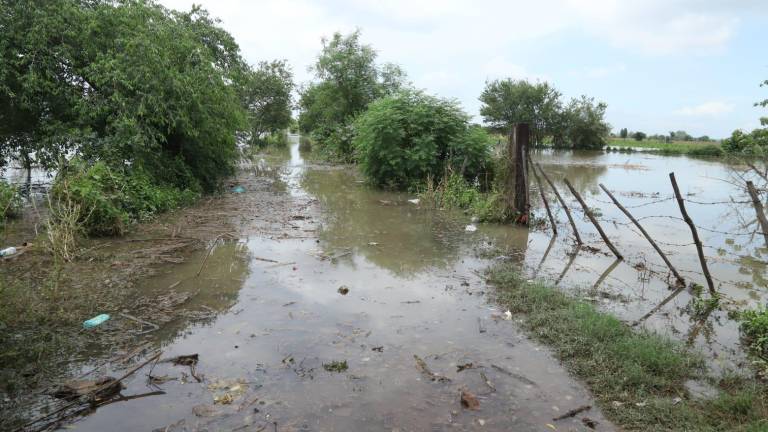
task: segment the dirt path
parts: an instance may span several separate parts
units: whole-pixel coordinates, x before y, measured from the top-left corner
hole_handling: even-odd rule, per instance
[[[278,158],[246,168],[232,186],[241,185],[246,192],[229,194],[157,224],[157,233],[170,231],[177,237],[200,238],[203,233],[230,233],[236,240],[219,241],[211,250],[196,248],[181,262],[157,267],[154,275],[137,282],[137,289],[148,298],[156,298],[170,288],[188,297],[181,308],[195,313],[177,316],[136,340],[162,348],[164,358],[195,353],[200,355],[193,374],[189,367],[158,362],[152,369],[153,383],[148,383],[145,369],[125,381],[124,396],[163,392],[108,405],[77,421],[79,431],[132,430],[194,431],[205,430],[352,431],[486,430],[490,431],[591,430],[582,423],[584,416],[596,422],[596,430],[614,430],[596,407],[569,418],[553,420],[569,411],[592,402],[584,387],[570,378],[546,350],[529,341],[501,311],[488,304],[484,293],[490,289],[478,275],[489,263],[477,256],[484,240],[465,231],[462,217],[428,211],[408,202],[407,196],[371,191],[362,185],[350,170],[304,165],[294,144],[289,160]]]

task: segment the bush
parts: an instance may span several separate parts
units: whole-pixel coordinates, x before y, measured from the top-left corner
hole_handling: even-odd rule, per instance
[[[80,221],[86,233],[92,235],[121,235],[125,233],[128,225],[134,222],[147,220],[155,215],[192,202],[199,197],[200,186],[183,190],[172,186],[157,184],[142,169],[112,169],[104,161],[89,165],[76,159],[57,176],[52,191],[54,198],[66,197],[81,207]]]
[[[693,156],[704,156],[715,157],[723,155],[723,151],[721,147],[717,145],[712,144],[708,144],[695,147],[690,149],[687,154]]]
[[[751,350],[763,358],[768,358],[768,309],[764,308],[760,308],[756,310],[748,310],[741,313],[739,317],[741,322],[740,328],[750,346]]]
[[[8,218],[17,216],[21,212],[22,202],[21,195],[17,187],[15,187],[5,182],[0,181],[0,223],[1,223]]]
[[[764,155],[768,149],[768,128],[754,129],[751,133],[745,133],[739,130],[734,131],[730,138],[723,140],[722,147],[726,154],[733,155],[758,156]]]
[[[373,102],[366,111],[359,116],[354,124],[355,135],[353,141],[356,157],[361,165],[362,172],[376,185],[400,189],[414,186],[430,177],[435,178],[442,177],[448,168],[463,174],[465,178],[473,179],[488,162],[491,148],[491,140],[485,131],[478,127],[468,127],[468,117],[454,102],[434,97],[415,91],[404,91]]]

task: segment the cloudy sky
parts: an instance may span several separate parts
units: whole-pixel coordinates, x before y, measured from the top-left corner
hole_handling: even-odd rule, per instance
[[[529,1],[507,0],[386,0],[159,0],[169,8],[188,10],[196,2],[222,20],[222,25],[235,36],[249,62],[278,58],[288,59],[299,83],[313,78],[307,69],[320,51],[320,37],[361,28],[364,40],[378,51],[380,60],[401,64],[417,87],[444,97],[458,98],[468,112],[476,116],[480,105],[477,99],[486,80],[505,77],[547,80],[569,97],[587,94],[608,103],[608,120],[616,130],[622,127],[656,134],[682,129],[696,136],[726,137],[735,128],[753,129],[768,111],[752,106],[755,101],[768,98],[768,89],[758,84],[768,78],[768,58],[765,54],[768,37],[768,0],[543,0]]]

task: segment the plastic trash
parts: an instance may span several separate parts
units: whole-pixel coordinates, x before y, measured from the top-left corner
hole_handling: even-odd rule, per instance
[[[243,186],[239,186],[239,185],[232,189],[232,192],[237,193],[243,193],[245,192],[245,188]]]
[[[466,226],[465,229],[466,232],[473,232],[477,231],[477,227],[473,224],[470,224]]]
[[[0,257],[10,256],[15,254],[17,253],[17,249],[14,247],[10,247],[0,250]]]
[[[417,199],[409,199],[408,202],[413,204],[418,205],[420,203],[420,199],[416,198]]]
[[[94,317],[83,322],[83,326],[85,329],[89,329],[93,328],[102,324],[110,319],[110,315],[106,314],[101,314]]]

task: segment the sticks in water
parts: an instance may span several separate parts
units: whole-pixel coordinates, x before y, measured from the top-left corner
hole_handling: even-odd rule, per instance
[[[687,212],[685,207],[684,200],[681,194],[673,172],[669,174],[669,175],[680,210],[684,220],[688,225],[691,231],[703,272],[711,295],[716,296],[717,295],[711,275],[709,271],[703,249],[703,245],[699,238],[698,233],[694,224]]]
[[[569,209],[566,204],[564,200],[557,189],[554,184],[551,180],[543,170],[537,162],[536,167],[538,168],[545,180],[553,190],[558,200],[564,209],[571,226],[572,226],[576,240],[578,245],[582,245],[583,242],[579,234]]]
[[[766,217],[763,206],[761,202],[757,191],[752,181],[747,181],[746,183],[747,189],[752,200],[753,205],[755,209],[759,223],[760,223],[766,246],[768,246],[768,220]]]
[[[619,209],[630,219],[661,257],[665,263],[669,268],[675,277],[679,285],[684,285],[685,283],[684,279],[672,264],[664,253],[636,218],[621,204],[619,202],[611,192],[601,183],[599,185],[602,189]]]
[[[589,208],[581,197],[566,177],[564,181],[566,185],[575,197],[582,207],[585,213],[589,219],[596,228],[603,240],[616,257],[620,260],[623,260],[623,257],[619,251],[615,247],[610,240],[601,227]]]
[[[534,167],[532,162],[530,158],[530,154],[528,154],[528,162],[534,175],[535,181],[541,197],[543,201],[546,212],[550,221],[553,233],[556,237],[557,233],[557,229],[555,220],[553,216],[547,199],[545,195],[541,181],[539,176]]]

